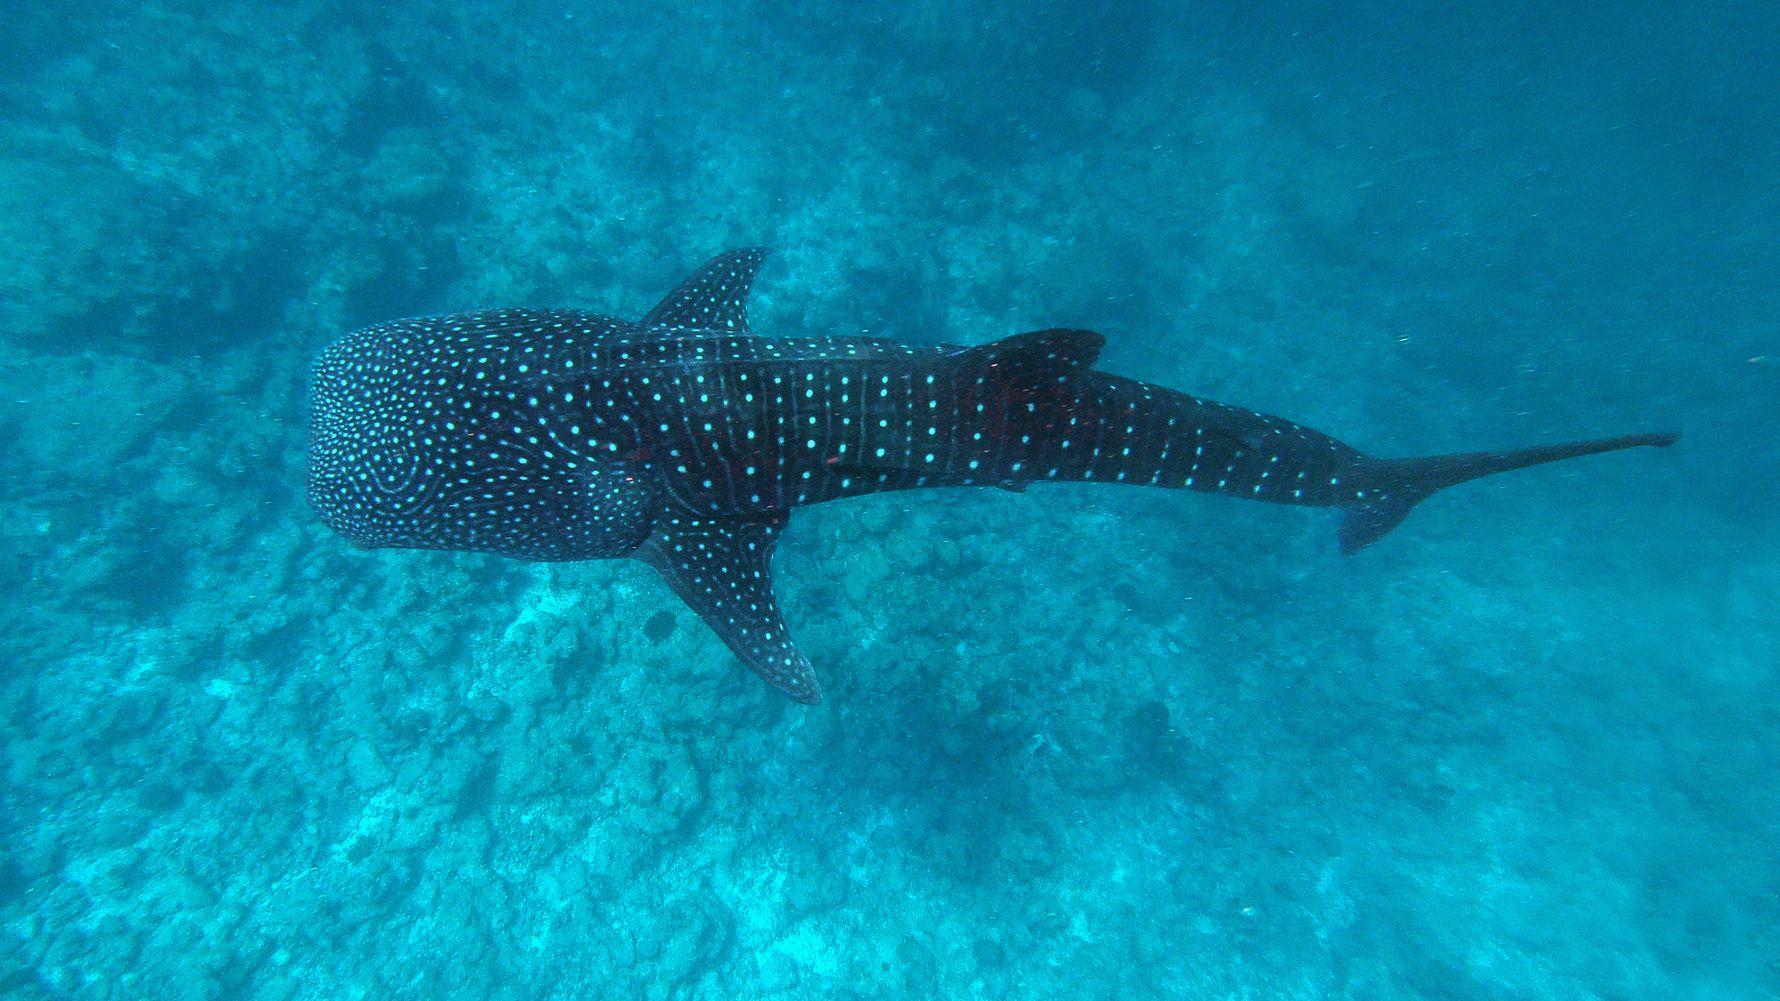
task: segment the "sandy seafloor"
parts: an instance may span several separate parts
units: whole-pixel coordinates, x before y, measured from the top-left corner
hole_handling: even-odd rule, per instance
[[[1375,5],[961,4],[414,5],[354,13],[330,4],[14,3],[0,60],[0,565],[0,996],[26,998],[1150,998],[1747,999],[1780,997],[1780,515],[1780,78],[1773,4]],[[321,527],[302,499],[306,361],[346,328],[396,316],[497,304],[582,305],[634,316],[709,253],[754,242],[776,246],[753,309],[755,328],[970,343],[1057,323],[1104,330],[1106,368],[1299,419],[1385,455],[1505,446],[1660,427],[1685,431],[1682,446],[1553,466],[1452,490],[1361,557],[1335,555],[1332,516],[1193,496],[1087,487],[894,495],[801,511],[776,562],[788,618],[817,666],[829,701],[805,709],[759,685],[638,563],[531,566],[472,555],[356,552]]]

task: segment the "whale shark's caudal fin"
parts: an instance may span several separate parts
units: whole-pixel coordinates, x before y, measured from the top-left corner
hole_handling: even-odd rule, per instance
[[[1365,493],[1376,499],[1349,507],[1339,529],[1339,544],[1343,554],[1353,554],[1377,541],[1394,528],[1408,515],[1415,505],[1439,490],[1481,477],[1560,460],[1642,446],[1663,447],[1673,445],[1679,436],[1669,433],[1652,433],[1543,446],[1505,452],[1484,452],[1401,459],[1359,459],[1348,478],[1374,485]]]

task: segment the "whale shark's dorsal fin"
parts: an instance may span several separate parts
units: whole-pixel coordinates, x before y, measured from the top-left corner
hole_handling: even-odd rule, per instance
[[[643,328],[674,328],[727,331],[740,335],[748,333],[746,306],[751,286],[769,250],[756,247],[728,251],[712,258],[665,296],[640,322]]]

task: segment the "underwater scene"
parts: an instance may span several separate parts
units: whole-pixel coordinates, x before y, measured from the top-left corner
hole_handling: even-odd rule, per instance
[[[1780,4],[803,2],[388,4],[69,1],[10,5],[0,67],[0,764],[0,997],[27,999],[1552,999],[1780,999]]]

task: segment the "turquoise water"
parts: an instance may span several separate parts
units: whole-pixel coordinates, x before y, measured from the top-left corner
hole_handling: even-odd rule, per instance
[[[1209,6],[1114,4],[573,6],[57,3],[12,10],[0,71],[0,559],[9,598],[0,604],[0,995],[25,998],[1768,998],[1780,995],[1780,810],[1774,777],[1780,725],[1780,410],[1780,8],[1757,4]],[[1494,477],[1436,497],[1373,550],[1340,558],[1331,513],[1086,485],[884,495],[801,510],[779,547],[779,594],[828,698],[806,709],[763,687],[638,563],[537,566],[466,554],[356,551],[323,528],[302,498],[308,360],[346,329],[398,316],[497,305],[578,305],[634,317],[710,253],[750,243],[775,247],[752,305],[754,328],[977,344],[1035,326],[1086,325],[1108,336],[1103,368],[1300,420],[1379,454],[1418,454],[1677,428],[1682,444]]]

